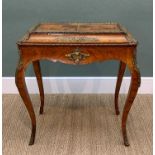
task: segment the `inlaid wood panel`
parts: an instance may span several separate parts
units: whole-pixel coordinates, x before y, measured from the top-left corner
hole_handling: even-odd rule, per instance
[[[40,114],[44,113],[43,112],[44,104],[44,92],[39,61],[43,59],[49,60],[55,62],[59,61],[63,63],[75,65],[80,64],[82,65],[101,61],[110,60],[118,60],[120,63],[120,67],[118,73],[118,78],[116,86],[115,95],[115,110],[117,115],[119,114],[118,99],[119,91],[122,81],[126,66],[129,68],[131,75],[131,82],[130,87],[127,99],[124,108],[122,118],[122,130],[123,138],[125,146],[129,146],[126,129],[126,125],[128,114],[135,98],[140,84],[140,73],[136,63],[136,50],[137,42],[125,28],[120,25],[116,23],[43,23],[37,25],[27,32],[25,36],[20,40],[17,43],[19,51],[20,57],[17,67],[15,76],[17,77],[15,81],[20,94],[27,109],[30,117],[32,126],[31,131],[31,135],[29,144],[33,145],[35,140],[36,126],[36,119],[33,107],[30,96],[29,96],[25,81],[25,71],[27,67],[32,62],[37,79],[40,93],[41,104],[40,109]]]
[[[109,44],[109,45],[113,44],[118,45],[116,44],[131,45],[136,44],[136,40],[120,25],[116,23],[64,23],[45,23],[43,24],[39,24],[30,30],[21,41],[17,42],[20,44],[20,43],[29,45],[30,44],[51,44],[49,45],[58,44],[101,44],[99,45]]]

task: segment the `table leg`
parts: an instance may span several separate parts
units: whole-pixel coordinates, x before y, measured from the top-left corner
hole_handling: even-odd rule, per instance
[[[116,115],[119,115],[120,111],[119,113],[118,101],[118,98],[121,85],[124,73],[126,68],[126,64],[124,62],[120,61],[119,69],[118,73],[116,86],[115,93],[115,109]]]
[[[29,96],[25,81],[25,77],[23,76],[25,76],[24,65],[23,65],[21,60],[20,60],[16,70],[15,80],[16,84],[17,87],[20,95],[28,111],[29,115],[31,119],[32,128],[31,132],[31,136],[30,140],[29,145],[33,145],[34,144],[36,129],[36,119],[33,107],[31,101],[30,96]]]
[[[137,93],[138,89],[138,88],[140,85],[140,73],[137,67],[135,62],[134,61],[132,65],[134,66],[129,67],[131,74],[131,79],[130,86],[126,102],[124,108],[122,118],[122,132],[124,141],[124,145],[127,146],[129,146],[128,137],[127,139],[126,125],[128,114],[130,110],[132,105]]]
[[[42,79],[41,70],[39,61],[33,61],[33,65],[34,71],[36,76],[39,89],[40,95],[41,104],[40,108],[40,112],[38,113],[43,114],[44,102],[44,91]]]

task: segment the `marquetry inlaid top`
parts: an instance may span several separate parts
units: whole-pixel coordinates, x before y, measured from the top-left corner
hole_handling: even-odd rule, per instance
[[[41,23],[34,27],[26,33],[26,34],[19,42],[18,40],[18,44],[28,45],[45,44],[94,44],[98,44],[102,45],[106,44],[111,45],[111,44],[116,45],[135,45],[138,43],[137,42],[131,35],[127,30],[120,25],[116,23]]]

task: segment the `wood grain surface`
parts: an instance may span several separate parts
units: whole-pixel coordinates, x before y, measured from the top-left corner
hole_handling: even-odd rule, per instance
[[[15,75],[15,82],[21,96],[30,116],[32,125],[30,141],[29,144],[32,145],[34,144],[36,132],[36,119],[33,107],[27,88],[25,81],[25,71],[27,67],[30,63],[33,63],[35,72],[37,79],[40,93],[41,101],[40,113],[43,114],[44,97],[43,86],[41,76],[41,70],[39,64],[39,60],[46,59],[55,62],[59,61],[63,63],[74,65],[79,65],[88,64],[96,62],[100,62],[108,60],[115,60],[119,61],[123,69],[119,69],[115,95],[115,106],[116,114],[119,114],[118,102],[119,88],[120,88],[126,65],[130,71],[131,77],[131,83],[129,88],[128,95],[124,108],[122,119],[122,133],[124,141],[124,146],[129,146],[127,135],[126,126],[128,114],[131,108],[137,93],[139,86],[140,88],[141,78],[139,68],[138,68],[136,59],[137,52],[136,48],[137,46],[137,42],[126,29],[118,24],[106,23],[77,23],[59,24],[49,23],[47,24],[40,24],[36,26],[26,33],[22,40],[17,42],[17,44],[19,51],[19,56],[20,56]]]

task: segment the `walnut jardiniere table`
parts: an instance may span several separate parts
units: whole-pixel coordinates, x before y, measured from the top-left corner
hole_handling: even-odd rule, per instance
[[[118,74],[117,82],[115,92],[115,110],[117,115],[119,114],[118,101],[118,97],[120,88],[122,81],[123,75],[127,65],[129,69],[131,74],[131,82],[128,94],[124,108],[122,118],[122,131],[124,143],[127,146],[129,146],[126,130],[126,125],[128,114],[137,93],[138,88],[140,85],[140,73],[137,67],[136,60],[136,50],[137,42],[123,27],[118,24],[114,23],[42,23],[44,24],[39,24],[27,32],[25,36],[21,40],[17,42],[20,57],[16,72],[16,83],[17,87],[30,116],[32,124],[32,131],[30,141],[30,145],[34,144],[36,129],[36,119],[34,111],[27,89],[25,81],[25,70],[30,63],[32,63],[34,68],[39,88],[41,101],[40,114],[42,114],[44,106],[44,91],[43,87],[41,71],[40,67],[39,60],[44,59],[50,60],[54,62],[59,61],[63,63],[77,65],[88,64],[99,61],[110,60],[118,60],[120,63]]]

